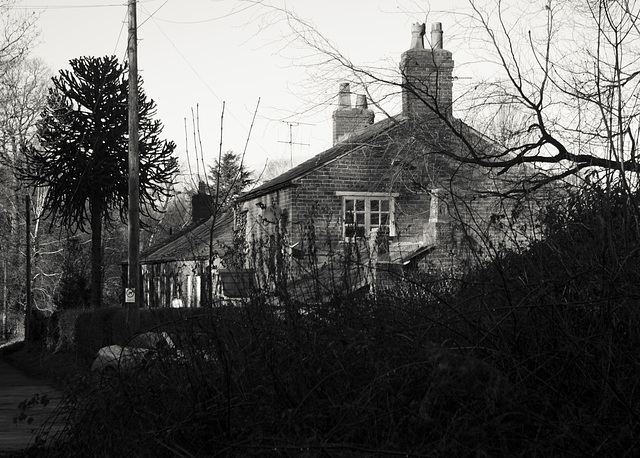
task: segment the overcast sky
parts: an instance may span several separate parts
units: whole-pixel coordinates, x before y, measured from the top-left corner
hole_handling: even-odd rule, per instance
[[[331,147],[331,119],[341,75],[324,71],[317,63],[323,60],[299,39],[292,39],[291,30],[282,13],[272,7],[293,10],[300,19],[306,20],[343,53],[359,65],[378,65],[396,69],[402,52],[408,48],[411,40],[410,25],[415,22],[442,22],[445,33],[445,48],[453,51],[457,71],[462,62],[456,52],[464,45],[463,34],[456,30],[456,24],[468,6],[466,0],[405,1],[373,0],[266,0],[262,2],[234,0],[139,0],[138,5],[138,63],[146,94],[158,103],[158,116],[165,126],[164,137],[176,141],[181,161],[195,169],[196,149],[193,136],[192,114],[198,106],[201,144],[205,163],[210,166],[220,147],[222,105],[225,101],[222,149],[241,153],[244,149],[256,104],[260,101],[256,119],[246,150],[246,161],[253,170],[260,170],[268,160],[292,157],[298,162]],[[33,49],[33,56],[42,58],[54,73],[68,66],[68,61],[76,57],[114,55],[123,61],[126,57],[127,29],[127,6],[125,0],[20,0],[18,5],[39,15],[40,43]]]

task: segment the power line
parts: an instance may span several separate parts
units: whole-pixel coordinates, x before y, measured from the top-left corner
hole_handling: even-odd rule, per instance
[[[166,19],[156,18],[157,21],[174,24],[185,24],[183,25],[198,24],[212,22],[228,18],[232,16],[240,13],[248,9],[252,8],[256,6],[255,4],[251,4],[243,8],[232,11],[224,15],[211,18],[208,19],[204,19],[196,21],[175,21]]]
[[[163,4],[160,6],[151,14],[140,24],[138,25],[138,29],[144,25],[147,21],[153,18],[154,18],[155,14],[169,2],[169,0],[165,0]]]
[[[100,8],[120,7],[124,6],[121,2],[116,4],[110,4],[88,5],[58,5],[54,6],[48,5],[7,5],[2,8],[8,9],[22,10],[39,9],[45,10],[68,9],[77,9]]]
[[[172,46],[177,53],[184,61],[194,74],[219,103],[225,103],[224,102],[199,73],[196,69],[166,33],[159,23],[159,19],[150,14],[143,5],[140,5],[149,16],[148,19],[152,19],[159,31]],[[238,122],[247,135],[250,135],[249,131],[245,128],[243,123],[236,117],[234,111],[226,109],[226,111],[230,114],[232,118]],[[257,145],[267,157],[271,156],[268,152],[261,143],[257,143]],[[248,7],[241,10],[237,10],[229,15],[237,13],[249,8]],[[255,6],[253,3],[251,7]],[[161,7],[164,6],[165,2]]]

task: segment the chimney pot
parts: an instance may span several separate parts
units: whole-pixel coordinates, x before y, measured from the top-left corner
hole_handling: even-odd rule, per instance
[[[341,83],[339,87],[338,102],[338,109],[346,109],[351,108],[351,100],[350,83]]]
[[[431,33],[431,45],[432,49],[443,49],[443,36],[442,23],[437,22],[432,24]]]
[[[424,23],[414,23],[412,26],[412,39],[410,49],[424,49],[424,43],[423,38],[425,34],[426,28]]]
[[[367,109],[368,107],[367,100],[365,95],[358,94],[356,97],[356,103],[355,107],[359,109]]]

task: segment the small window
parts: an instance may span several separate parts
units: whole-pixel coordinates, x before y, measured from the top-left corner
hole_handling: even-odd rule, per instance
[[[374,229],[383,229],[393,236],[393,197],[383,196],[359,196],[355,197],[345,196],[343,202],[343,207],[344,235],[345,239],[361,238],[367,235]]]

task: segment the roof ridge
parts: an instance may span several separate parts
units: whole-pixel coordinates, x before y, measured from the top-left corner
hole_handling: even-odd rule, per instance
[[[387,130],[405,123],[407,119],[404,115],[393,116],[388,117],[369,126],[362,132],[354,135],[346,140],[335,145],[315,155],[303,162],[255,188],[239,196],[237,201],[241,202],[264,195],[270,192],[290,185],[294,180],[303,176],[330,162],[350,153],[357,148],[364,145],[369,144],[371,139],[382,134]]]

